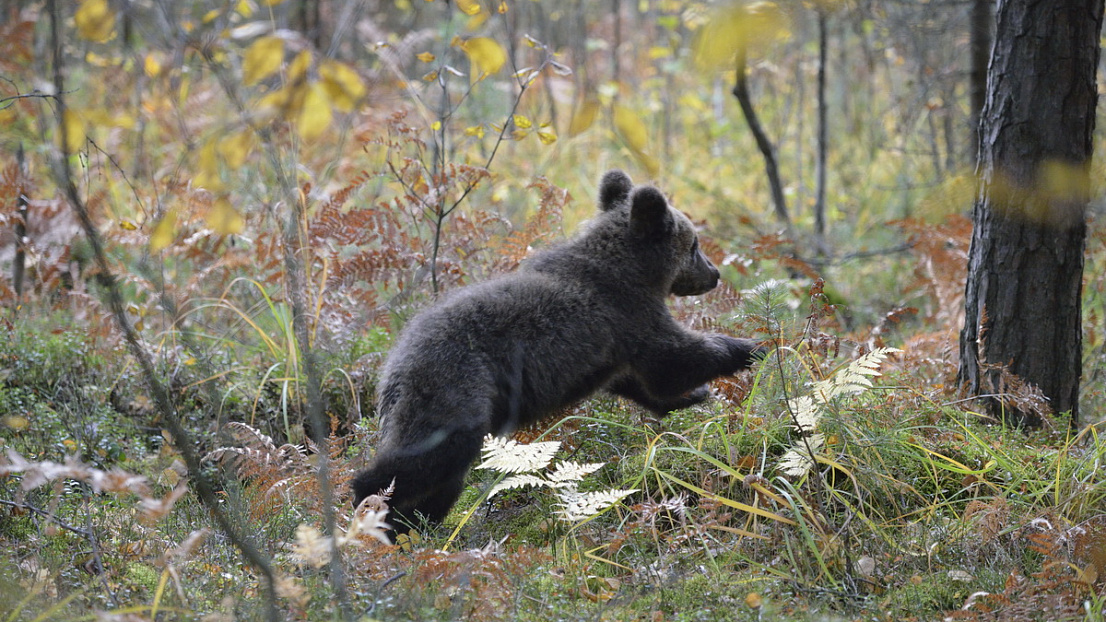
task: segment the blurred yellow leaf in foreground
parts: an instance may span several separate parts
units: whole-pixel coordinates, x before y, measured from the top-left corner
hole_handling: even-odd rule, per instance
[[[74,16],[78,34],[81,38],[95,42],[102,42],[108,40],[114,33],[115,17],[108,4],[107,0],[85,0],[77,10]]]
[[[483,37],[476,37],[461,42],[460,47],[468,57],[472,66],[470,79],[474,82],[482,79],[486,76],[497,72],[505,63],[507,58],[506,53],[500,44],[491,38]]]
[[[267,36],[259,39],[250,45],[245,51],[242,65],[243,71],[243,81],[247,86],[255,84],[267,77],[279,69],[283,60],[284,42],[279,37]]]

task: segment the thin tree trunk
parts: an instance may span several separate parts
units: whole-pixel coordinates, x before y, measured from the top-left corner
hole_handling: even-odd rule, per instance
[[[24,288],[24,281],[26,254],[25,245],[26,229],[28,214],[28,204],[25,185],[26,181],[29,177],[27,172],[22,142],[17,147],[17,187],[19,191],[17,199],[17,219],[15,223],[15,251],[12,268],[12,280],[16,298],[15,304],[17,308],[22,304],[22,296]]]
[[[792,224],[788,212],[778,169],[775,153],[775,149],[763,129],[753,107],[748,89],[746,70],[746,55],[744,47],[738,50],[736,61],[735,83],[732,92],[738,101],[744,116],[758,147],[764,158],[766,171],[770,187],[774,209],[777,218],[784,226],[789,237],[793,237],[792,232]]]
[[[817,75],[817,130],[816,179],[814,213],[815,234],[819,253],[826,254],[826,207],[825,203],[826,189],[827,123],[826,74],[828,40],[826,11],[822,8],[817,8],[817,21],[819,52]]]
[[[1004,0],[998,5],[994,46],[989,68],[987,101],[981,113],[979,162],[980,190],[973,209],[974,224],[965,299],[966,321],[960,339],[960,383],[973,395],[983,395],[988,412],[1015,425],[1038,426],[1045,411],[1070,412],[1072,425],[1077,423],[1082,354],[1080,301],[1089,185],[1088,169],[1093,151],[1100,32],[1103,18],[1103,0],[1060,0],[1043,4],[1034,0]],[[1037,387],[1050,404],[1043,408],[1034,406],[1031,395],[1019,387],[1022,382]]]
[[[995,0],[972,0],[970,17],[970,75],[969,79],[971,139],[969,147],[971,160],[973,163],[977,162],[980,144],[979,123],[987,92],[987,68],[993,43],[994,9]]]

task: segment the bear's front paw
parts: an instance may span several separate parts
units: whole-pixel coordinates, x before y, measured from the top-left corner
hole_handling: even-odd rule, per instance
[[[769,354],[770,349],[757,340],[725,336],[732,368],[731,373],[747,369],[754,363],[764,359]]]

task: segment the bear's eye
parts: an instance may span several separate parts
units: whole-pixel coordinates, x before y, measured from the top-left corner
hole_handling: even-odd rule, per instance
[[[697,239],[693,239],[693,243],[690,249],[690,254],[694,255],[698,252],[699,246],[698,240]]]

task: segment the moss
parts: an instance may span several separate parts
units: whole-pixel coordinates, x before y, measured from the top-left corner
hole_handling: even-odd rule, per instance
[[[888,591],[882,600],[885,610],[895,618],[899,615],[929,619],[940,613],[961,608],[970,594],[981,591],[1001,592],[1003,577],[996,573],[978,568],[973,570],[972,581],[962,581],[951,578],[947,571],[936,572],[923,576],[919,575]]]
[[[132,562],[127,564],[125,572],[125,577],[128,582],[136,588],[151,592],[155,591],[159,582],[160,574],[156,569],[148,565],[136,562]]]

